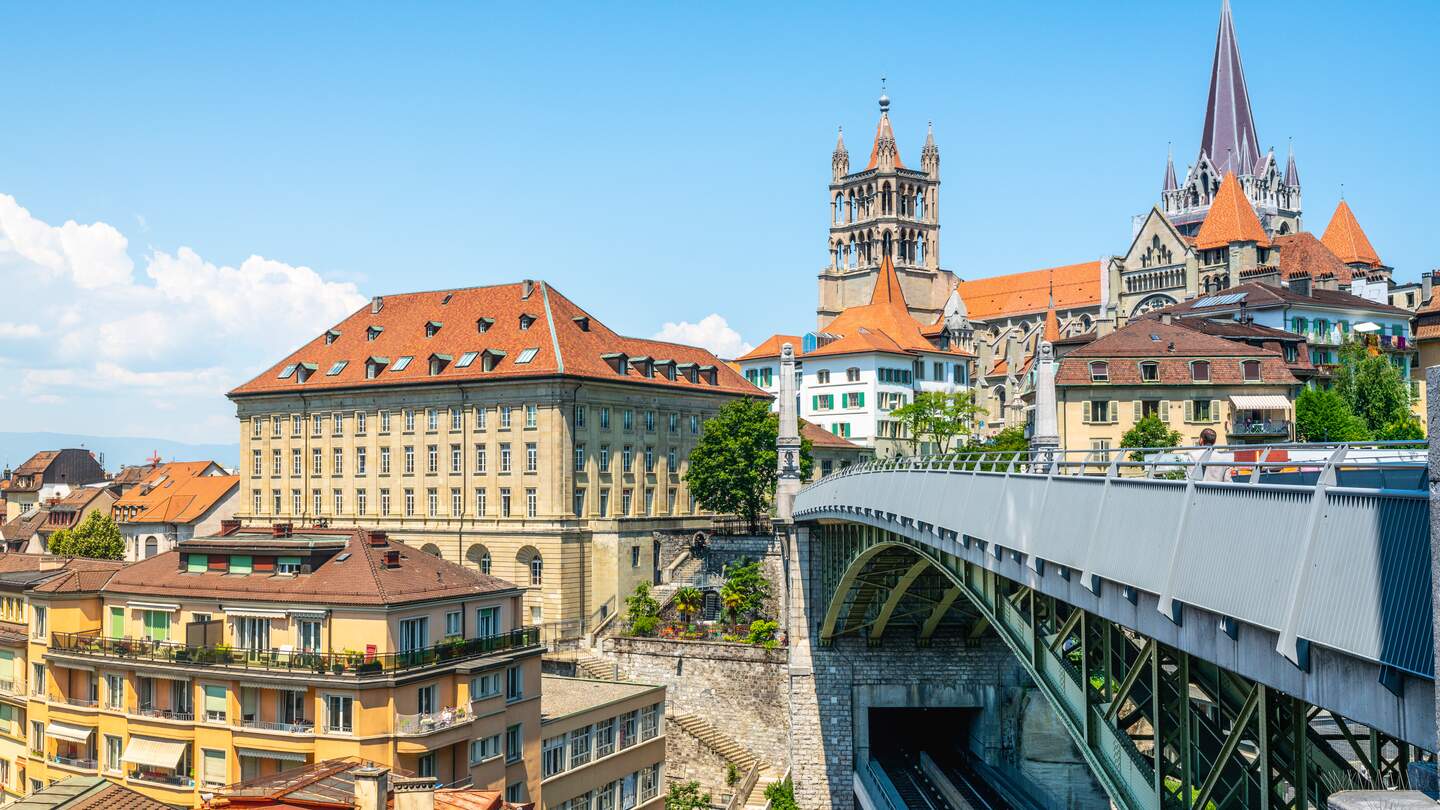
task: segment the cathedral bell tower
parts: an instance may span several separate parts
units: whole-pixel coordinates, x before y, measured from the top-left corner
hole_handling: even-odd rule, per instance
[[[831,221],[828,234],[829,261],[819,274],[819,304],[816,317],[821,330],[845,308],[869,303],[882,259],[888,256],[894,264],[912,315],[923,324],[933,323],[942,311],[954,276],[940,267],[938,205],[940,160],[932,129],[927,132],[918,170],[905,166],[889,118],[890,98],[882,93],[879,102],[879,123],[866,167],[852,173],[842,130],[832,156],[832,181],[828,187]]]

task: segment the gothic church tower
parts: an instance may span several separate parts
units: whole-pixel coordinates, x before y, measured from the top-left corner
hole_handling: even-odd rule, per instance
[[[931,324],[940,316],[952,285],[953,275],[939,267],[938,189],[940,184],[939,153],[931,130],[927,132],[918,170],[905,166],[889,120],[890,99],[883,93],[879,100],[880,117],[869,159],[864,169],[852,173],[842,131],[832,156],[832,181],[828,187],[831,222],[829,230],[829,263],[819,274],[818,326],[821,330],[844,309],[869,303],[883,258],[889,256],[897,272],[911,313],[922,324]]]
[[[1161,201],[1162,212],[1184,236],[1195,236],[1219,190],[1223,177],[1230,173],[1235,174],[1269,235],[1282,235],[1300,230],[1301,210],[1300,182],[1292,149],[1283,168],[1277,161],[1273,148],[1262,155],[1236,35],[1229,0],[1223,0],[1199,153],[1195,164],[1188,169],[1183,182],[1177,183],[1172,157],[1167,161]]]

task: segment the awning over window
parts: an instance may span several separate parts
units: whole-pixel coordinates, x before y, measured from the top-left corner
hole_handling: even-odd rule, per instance
[[[1235,408],[1253,410],[1287,410],[1291,407],[1291,403],[1284,395],[1233,395],[1228,397]]]
[[[285,618],[287,614],[285,610],[279,610],[233,606],[226,605],[221,608],[228,617],[235,617],[281,619]]]
[[[177,767],[186,750],[186,743],[132,736],[127,744],[121,759],[125,763],[172,769]]]
[[[283,751],[273,751],[240,747],[236,747],[236,751],[239,756],[244,757],[270,759],[280,761],[306,763],[306,755],[302,753]]]
[[[77,743],[84,744],[88,742],[94,730],[89,728],[80,727],[53,721],[46,725],[46,733],[49,737],[61,739]]]

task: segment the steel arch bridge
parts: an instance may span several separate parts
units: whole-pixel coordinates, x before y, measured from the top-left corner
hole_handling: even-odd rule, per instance
[[[1051,704],[1113,803],[1124,808],[1323,807],[1329,792],[1346,787],[1404,784],[1409,761],[1434,758],[1429,523],[1423,455],[1374,445],[1313,447],[1235,448],[1132,462],[1118,454],[924,458],[870,463],[830,476],[800,493],[794,519],[808,530],[808,570],[801,572],[827,599],[813,631],[822,644],[841,635],[863,635],[876,642],[900,626],[924,643],[944,624],[963,623],[974,636],[993,628]]]

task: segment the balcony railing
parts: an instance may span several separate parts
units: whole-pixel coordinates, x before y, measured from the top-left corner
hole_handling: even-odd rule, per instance
[[[140,716],[164,719],[185,722],[193,722],[195,718],[193,711],[178,711],[167,708],[145,707],[137,707],[133,713]]]
[[[93,771],[98,769],[98,763],[96,759],[90,758],[74,758],[55,755],[51,758],[54,763],[74,768]]]
[[[397,714],[395,718],[395,733],[406,735],[422,735],[467,724],[475,719],[475,715],[469,706],[446,708],[438,712],[414,714]]]
[[[1228,433],[1232,436],[1265,436],[1290,435],[1291,423],[1287,420],[1262,419],[1260,420],[1238,420],[1230,425]]]
[[[10,680],[0,680],[0,693],[2,693],[14,696],[18,696],[23,694],[23,685]]]
[[[296,734],[314,734],[314,723],[308,721],[288,722],[282,722],[255,720],[242,720],[241,727],[247,729],[281,732]]]
[[[130,779],[145,782],[183,788],[194,788],[194,779],[181,775],[150,770],[134,770],[128,774]]]
[[[52,633],[51,654],[71,655],[174,664],[190,667],[220,667],[281,673],[369,677],[437,666],[538,645],[539,628],[531,626],[484,638],[457,639],[421,649],[396,653],[332,652],[253,651],[220,645],[207,647],[144,639],[103,637],[96,631],[81,633]]]
[[[84,708],[94,708],[98,707],[98,701],[93,699],[70,697],[62,697],[61,701],[67,705]]]

